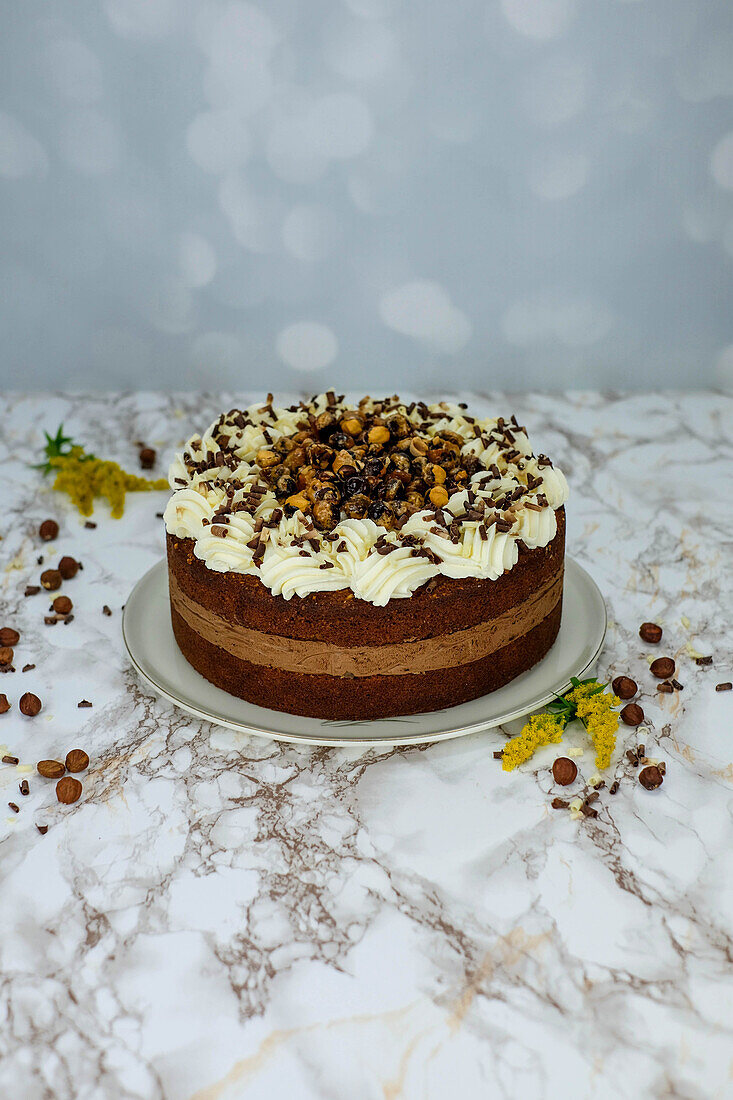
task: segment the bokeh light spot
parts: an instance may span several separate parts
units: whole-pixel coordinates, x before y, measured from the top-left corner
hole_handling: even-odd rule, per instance
[[[279,333],[276,342],[277,353],[286,364],[296,370],[307,372],[325,368],[333,362],[338,352],[338,342],[332,330],[326,326],[315,322],[300,322],[288,326]]]
[[[454,354],[465,346],[472,333],[471,323],[464,313],[453,305],[448,294],[440,284],[427,280],[414,280],[391,290],[382,296],[379,308],[382,319],[389,328],[420,341],[433,351],[446,354]]]
[[[0,111],[0,175],[11,180],[36,175],[45,175],[48,169],[48,158],[42,146],[17,119],[6,113]]]

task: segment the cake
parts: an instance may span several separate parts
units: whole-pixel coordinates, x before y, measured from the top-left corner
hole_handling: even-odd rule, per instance
[[[331,720],[356,720],[411,714],[449,707],[495,690],[535,665],[553,645],[561,622],[567,480],[544,454],[534,455],[525,429],[514,418],[476,419],[463,403],[404,403],[396,396],[352,404],[330,391],[286,408],[275,407],[270,394],[265,403],[223,413],[204,433],[190,438],[169,468],[172,493],[165,511],[171,616],[176,642],[189,664],[214,685],[262,707]]]

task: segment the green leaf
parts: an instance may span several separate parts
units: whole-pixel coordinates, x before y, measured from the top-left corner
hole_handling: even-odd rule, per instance
[[[65,435],[63,423],[58,426],[55,436],[51,436],[45,429],[44,434],[46,441],[44,448],[45,461],[31,467],[42,471],[45,475],[51,472],[53,468],[50,463],[52,459],[67,455],[75,444],[73,437]],[[84,453],[81,460],[93,460],[93,455]]]

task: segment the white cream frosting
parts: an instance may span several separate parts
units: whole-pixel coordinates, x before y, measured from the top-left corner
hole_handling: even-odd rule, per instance
[[[495,419],[470,419],[457,404],[444,402],[427,407],[434,417],[420,430],[429,436],[447,430],[463,439],[462,453],[476,455],[483,467],[469,479],[475,507],[485,508],[486,523],[474,518],[459,518],[452,535],[436,523],[434,508],[413,514],[399,531],[389,531],[370,519],[342,519],[327,539],[299,511],[270,528],[263,526],[282,505],[270,490],[263,494],[253,512],[231,510],[259,480],[256,453],[284,436],[296,433],[304,411],[257,405],[242,411],[243,427],[236,426],[237,410],[210,425],[204,435],[191,437],[169,467],[169,483],[174,491],[163,514],[167,531],[176,537],[193,539],[195,555],[214,571],[256,574],[268,589],[287,600],[317,592],[351,588],[355,597],[383,607],[391,599],[405,598],[434,576],[495,580],[517,563],[520,540],[530,549],[548,545],[557,531],[555,511],[565,503],[569,492],[565,476],[546,459],[534,456],[526,432],[510,424],[513,441],[507,459],[507,445],[489,437],[500,423]],[[221,449],[216,437],[228,435],[227,464],[197,472],[185,461],[214,458]],[[447,523],[463,515],[469,498],[465,490],[453,494],[442,512]],[[525,491],[503,514],[494,512],[494,500],[521,487]],[[425,423],[424,411],[399,405],[389,411],[403,414],[416,425]],[[321,393],[310,404],[316,415],[328,407],[328,397]],[[492,521],[495,514],[512,528],[501,531]],[[257,540],[265,544],[255,561]],[[217,510],[229,509],[218,524]]]

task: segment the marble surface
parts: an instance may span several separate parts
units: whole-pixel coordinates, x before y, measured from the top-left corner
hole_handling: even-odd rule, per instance
[[[666,782],[656,793],[642,790],[622,753],[638,736],[625,728],[612,772],[622,780],[615,798],[602,791],[597,820],[550,810],[552,749],[510,776],[491,755],[503,740],[499,731],[441,745],[379,752],[282,747],[193,721],[141,687],[130,669],[120,635],[120,610],[135,580],[163,554],[162,494],[132,496],[120,522],[98,506],[93,530],[29,468],[44,428],[64,424],[93,450],[136,468],[135,439],[158,447],[161,465],[192,428],[238,400],[234,395],[12,396],[3,398],[0,456],[4,471],[0,555],[3,623],[21,630],[14,671],[0,680],[14,707],[0,718],[0,741],[27,766],[80,744],[93,757],[81,800],[70,808],[56,804],[52,783],[7,765],[0,767],[1,803],[20,802],[20,814],[0,811],[0,1096],[31,1100],[299,1098],[590,1097],[729,1097],[733,1087],[733,693],[715,693],[715,683],[733,678],[731,619],[733,587],[733,399],[719,394],[582,395],[468,398],[487,410],[516,411],[536,442],[562,465],[570,479],[569,548],[606,594],[611,623],[600,672],[632,674],[642,685],[648,753],[667,762]],[[63,552],[81,559],[85,569],[62,588],[74,601],[74,622],[46,627],[47,595],[23,598],[24,588]],[[664,625],[663,652],[676,656],[683,692],[657,698],[637,626],[648,618]],[[33,720],[19,715],[16,701],[26,689],[38,693],[45,707]],[[36,528],[49,515],[62,526],[55,544],[40,544]],[[695,665],[688,647],[716,658],[711,669]],[[595,768],[589,751],[577,761],[586,780]],[[19,797],[18,782],[27,774],[32,793]]]

